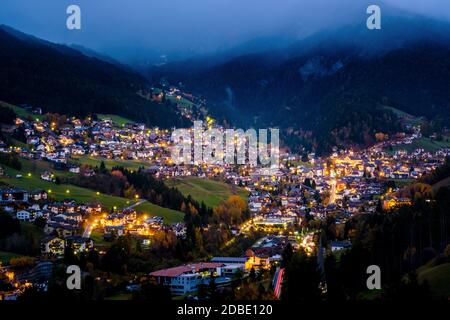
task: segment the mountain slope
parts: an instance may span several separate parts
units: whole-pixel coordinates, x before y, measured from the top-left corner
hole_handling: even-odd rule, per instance
[[[388,105],[416,116],[423,116],[449,123],[450,116],[450,27],[447,23],[416,16],[384,19],[382,31],[370,31],[362,25],[346,27],[333,31],[322,32],[285,49],[236,57],[227,62],[185,73],[171,72],[169,65],[159,70],[170,81],[182,81],[191,90],[206,97],[209,108],[241,125],[274,126],[309,131],[310,139],[293,138],[291,142],[305,144],[314,149],[326,150],[334,145],[371,143],[377,131],[393,133],[399,129],[395,115],[383,106]]]
[[[55,44],[26,35],[3,25],[0,29],[0,100],[6,101],[17,104],[25,103],[42,107],[45,112],[55,112],[72,115],[84,115],[92,113],[102,113],[122,115],[131,119],[149,124],[165,127],[184,124],[185,122],[170,104],[157,104],[144,99],[136,93],[146,90],[146,80],[138,75],[96,58],[87,57],[78,51],[65,46]]]

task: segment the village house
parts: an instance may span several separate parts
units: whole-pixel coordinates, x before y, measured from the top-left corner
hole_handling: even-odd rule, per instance
[[[48,195],[47,191],[41,189],[37,189],[29,192],[29,200],[35,201],[46,200],[47,200],[48,196]]]
[[[21,221],[30,221],[31,217],[31,213],[29,211],[23,210],[21,210],[16,213],[16,218]]]
[[[74,253],[80,253],[88,251],[92,249],[93,247],[93,243],[92,239],[88,238],[86,238],[76,235],[72,236],[69,236],[65,238],[65,243],[67,247],[71,247],[74,251]]]
[[[47,234],[53,234],[57,235],[62,238],[66,238],[67,237],[77,235],[80,231],[80,227],[76,224],[72,224],[49,221],[44,228],[44,232]]]
[[[63,239],[55,236],[48,236],[41,241],[41,254],[45,255],[56,256],[64,256],[65,242]]]
[[[83,221],[81,213],[77,212],[63,212],[65,213],[60,213],[53,217],[56,218],[60,218],[66,221],[73,221],[77,223],[79,223]]]
[[[21,203],[28,202],[29,195],[28,191],[21,189],[0,189],[0,202],[5,203]]]
[[[339,251],[345,249],[351,248],[352,245],[350,241],[332,241],[331,244],[331,248],[332,252]]]
[[[69,168],[69,172],[78,174],[79,172],[80,174],[80,167],[78,166],[70,166]]]
[[[55,175],[50,172],[46,171],[45,171],[41,173],[41,178],[42,180],[50,182],[54,182],[55,180]]]

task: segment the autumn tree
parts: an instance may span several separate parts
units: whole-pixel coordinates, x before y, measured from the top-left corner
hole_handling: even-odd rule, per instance
[[[215,222],[220,223],[224,223],[230,226],[237,225],[243,222],[246,217],[247,211],[247,205],[245,201],[239,196],[235,195],[231,196],[225,201],[219,204],[214,210],[214,218]]]

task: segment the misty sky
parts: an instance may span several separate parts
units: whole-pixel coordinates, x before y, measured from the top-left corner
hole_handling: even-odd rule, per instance
[[[332,28],[343,24],[364,21],[366,17],[364,8],[369,3],[379,4],[381,1],[351,0],[37,0],[0,0],[0,24],[5,24],[45,39],[60,43],[76,43],[118,57],[122,51],[139,51],[143,54],[151,50],[156,50],[160,53],[171,52],[192,53],[205,53],[221,49],[227,49],[252,39],[270,36],[302,37],[323,28]],[[385,0],[383,3],[408,11],[448,20],[450,19],[450,0]],[[66,29],[66,7],[71,4],[80,5],[82,12],[82,31],[70,31]]]

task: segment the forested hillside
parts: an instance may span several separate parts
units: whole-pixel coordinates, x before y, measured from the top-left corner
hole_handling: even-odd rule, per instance
[[[361,26],[315,35],[287,48],[236,57],[226,62],[207,67],[198,67],[197,72],[191,68],[185,73],[183,68],[173,68],[169,65],[149,70],[149,76],[154,81],[163,76],[171,82],[183,81],[187,89],[206,98],[210,109],[215,110],[216,116],[228,118],[242,126],[277,126],[291,129],[297,134],[289,134],[286,138],[293,145],[300,143],[311,149],[319,150],[329,150],[330,146],[348,144],[366,144],[373,141],[375,132],[395,133],[399,128],[395,114],[386,109],[387,105],[416,116],[423,116],[433,122],[448,123],[450,119],[450,39],[443,31],[449,30],[448,24],[417,18],[414,23],[408,19],[393,20],[385,24],[380,33],[372,33]]]
[[[163,127],[169,127],[186,123],[169,102],[161,104],[146,100],[136,93],[147,91],[147,84],[144,78],[123,68],[98,59],[85,56],[80,52],[65,46],[53,44],[21,33],[3,25],[0,29],[0,99],[17,105],[26,104],[40,107],[46,112],[53,112],[77,116],[95,113],[116,114],[125,116],[133,120]]]

